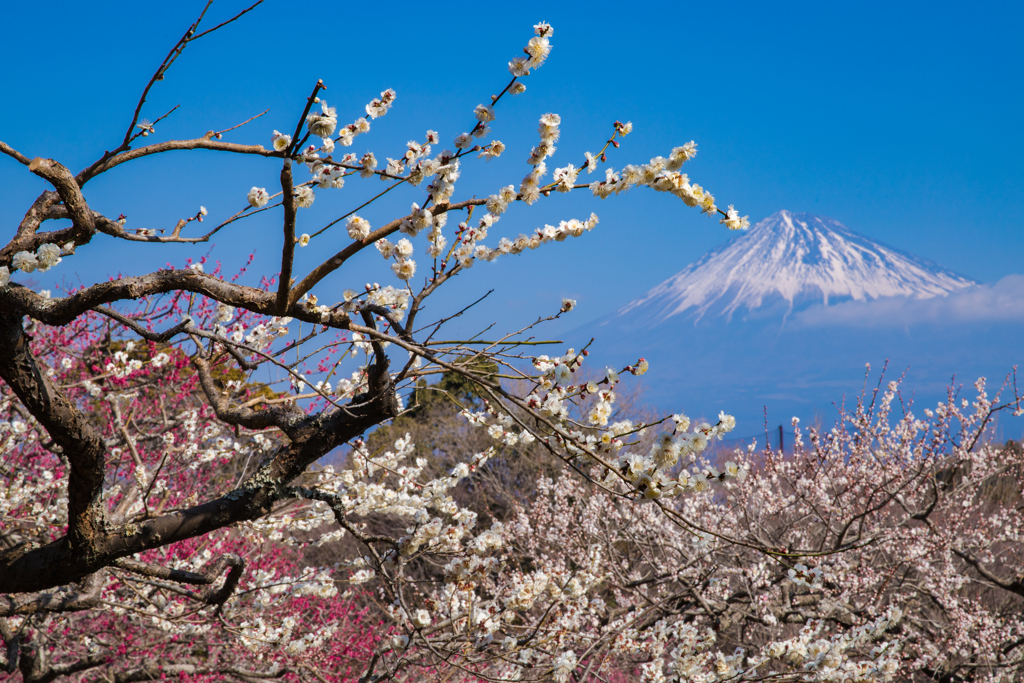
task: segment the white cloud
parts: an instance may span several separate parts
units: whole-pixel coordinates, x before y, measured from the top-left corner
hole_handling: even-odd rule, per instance
[[[1024,275],[1010,275],[991,285],[979,285],[940,297],[921,299],[905,297],[889,297],[868,301],[849,301],[827,306],[815,306],[799,312],[792,318],[795,325],[803,327],[848,326],[863,328],[896,328],[924,324],[955,324],[993,322],[1024,322]]]

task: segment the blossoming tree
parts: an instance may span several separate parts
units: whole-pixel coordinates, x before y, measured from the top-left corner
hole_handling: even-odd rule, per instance
[[[973,403],[951,391],[947,399],[917,415],[902,402],[896,381],[841,417],[835,428],[802,430],[795,419],[796,442],[791,455],[750,450],[727,454],[725,464],[690,450],[684,438],[655,442],[645,455],[620,455],[628,477],[640,480],[658,458],[689,462],[677,479],[689,482],[691,494],[680,497],[668,514],[660,506],[622,507],[609,492],[584,489],[569,476],[542,480],[538,498],[521,506],[509,524],[521,555],[542,559],[548,575],[599,586],[601,599],[574,603],[570,619],[615,636],[590,638],[573,649],[587,654],[588,672],[606,666],[643,680],[717,680],[745,677],[753,663],[778,659],[811,671],[814,680],[869,680],[894,673],[902,680],[943,681],[1018,680],[1024,671],[1024,587],[1020,581],[1024,533],[1022,477],[1024,452],[1019,443],[983,444],[982,435],[1001,406],[1019,408],[1019,398],[1000,405],[979,381]]]
[[[30,158],[1,141],[0,152],[53,186],[34,200],[0,255],[0,370],[1,454],[0,627],[7,671],[34,682],[69,676],[127,681],[172,674],[196,678],[403,679],[434,675],[443,680],[601,680],[639,656],[647,678],[760,680],[764,677],[886,679],[899,668],[887,633],[899,623],[898,608],[850,610],[850,618],[809,623],[804,634],[768,630],[728,655],[715,642],[725,614],[714,601],[740,578],[738,566],[720,577],[706,561],[733,547],[741,561],[762,563],[747,592],[767,624],[780,573],[810,587],[822,580],[799,560],[850,553],[864,541],[863,533],[792,537],[740,532],[745,521],[702,492],[741,483],[749,473],[746,463],[718,469],[697,460],[713,438],[732,429],[732,417],[693,424],[683,414],[647,423],[613,419],[620,378],[647,372],[645,360],[579,380],[587,350],[533,356],[532,329],[573,309],[569,299],[535,324],[484,340],[436,341],[448,318],[422,320],[425,300],[477,262],[509,257],[594,230],[597,215],[499,237],[498,221],[511,203],[534,205],[555,192],[589,192],[602,200],[639,186],[672,195],[735,230],[748,222],[679,171],[697,152],[693,142],[666,148],[666,155],[582,182],[580,174],[596,171],[633,127],[616,121],[603,148],[547,173],[562,122],[556,113],[541,116],[538,141],[526,157],[526,177],[481,199],[457,196],[461,173],[506,151],[490,130],[504,97],[525,93],[524,79],[548,59],[554,29],[544,22],[509,66],[512,80],[473,112],[472,125],[446,149],[432,129],[396,160],[344,152],[396,103],[396,93],[386,89],[346,126],[315,83],[290,133],[274,131],[267,146],[226,141],[235,128],[192,139],[156,141],[156,124],[141,118],[148,94],[191,43],[208,35],[199,16],[149,81],[119,143],[76,174],[54,159]],[[204,208],[161,234],[94,211],[87,198],[89,182],[120,165],[177,149],[258,156],[280,166],[280,188],[252,187],[245,208],[201,235],[190,232],[209,216]],[[56,298],[22,285],[19,274],[47,270],[107,239],[163,245],[207,241],[226,226],[270,210],[280,214],[280,272],[251,287],[201,264],[85,285]],[[513,519],[478,528],[479,513],[452,493],[505,448],[539,448],[566,470],[565,481],[593,490],[605,519],[642,524],[639,533],[592,543],[567,543],[559,555],[550,544],[556,521],[540,502]],[[361,438],[367,431],[400,416],[415,384],[441,372],[463,377],[480,398],[464,408],[466,423],[486,431],[490,444],[437,475],[407,437],[372,451]],[[376,228],[344,203],[344,185],[371,179],[388,183],[374,201],[396,198],[404,187],[423,187],[421,200]],[[336,300],[320,301],[315,288],[366,248],[380,253],[392,284],[349,288]],[[295,252],[315,241],[343,245],[308,273],[295,270]],[[693,600],[658,594],[672,562],[686,563]],[[339,202],[337,219],[308,229],[301,211],[315,202]],[[317,464],[339,447],[347,453],[339,470]],[[987,560],[966,546],[962,551],[983,569]],[[290,379],[268,385],[270,368]],[[714,591],[692,582],[694,567]]]

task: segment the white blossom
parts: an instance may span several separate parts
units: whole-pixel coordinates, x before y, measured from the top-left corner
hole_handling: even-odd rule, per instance
[[[348,234],[352,239],[360,241],[364,240],[370,235],[371,229],[370,223],[367,220],[356,215],[352,215],[347,222],[347,228]]]
[[[311,188],[306,185],[301,185],[294,188],[294,192],[295,206],[298,208],[306,208],[311,207],[315,199],[315,196]]]
[[[39,264],[36,255],[27,251],[19,251],[13,257],[11,263],[13,267],[27,273],[35,272]]]
[[[260,208],[267,205],[270,196],[264,188],[260,188],[253,186],[246,197],[250,205],[255,208]]]
[[[290,135],[282,134],[276,130],[273,131],[272,140],[274,151],[282,152],[286,150],[290,147],[292,139]]]

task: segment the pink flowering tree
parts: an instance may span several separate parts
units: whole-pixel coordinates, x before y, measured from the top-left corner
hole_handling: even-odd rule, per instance
[[[865,478],[834,489],[794,470],[770,489],[749,491],[750,462],[714,470],[700,459],[711,440],[733,429],[731,416],[693,425],[682,415],[644,421],[614,419],[621,377],[646,373],[646,361],[581,378],[586,350],[534,356],[534,328],[573,309],[566,299],[536,324],[483,339],[435,342],[450,317],[424,320],[425,301],[467,268],[583,235],[597,226],[596,214],[518,233],[495,227],[509,205],[541,203],[554,192],[588,192],[602,200],[640,186],[671,195],[736,230],[748,221],[679,171],[697,152],[693,142],[665,149],[667,156],[615,170],[605,164],[633,126],[617,121],[599,150],[548,172],[562,120],[545,113],[521,180],[482,198],[459,197],[460,175],[506,150],[490,130],[503,99],[525,92],[524,79],[546,62],[553,27],[538,23],[502,90],[474,109],[467,129],[446,146],[432,129],[398,160],[344,152],[397,102],[388,89],[342,126],[319,81],[296,107],[295,129],[254,134],[258,142],[229,142],[259,122],[190,139],[158,141],[156,124],[142,118],[147,96],[191,43],[210,35],[199,18],[183,35],[146,86],[120,140],[77,174],[54,159],[30,158],[1,141],[0,152],[53,187],[32,200],[0,255],[0,524],[0,624],[6,671],[30,682],[69,677],[129,681],[159,677],[321,680],[602,680],[607,676],[717,680],[890,678],[900,669],[899,646],[923,666],[941,666],[933,651],[897,634],[903,592],[862,607],[844,592],[875,574],[856,572],[869,518],[884,528],[899,516],[893,501],[927,520],[952,520],[952,508],[887,487],[879,514],[858,487],[883,485]],[[136,229],[89,206],[89,182],[123,164],[175,150],[258,156],[280,168],[280,188],[252,187],[244,211],[211,219],[204,208],[161,231]],[[207,242],[225,227],[267,211],[280,215],[280,269],[250,286],[205,262],[85,285],[52,296],[26,287],[21,274],[50,270],[110,239],[160,245]],[[463,378],[476,392],[461,412],[466,425],[487,434],[482,450],[457,454],[441,472],[405,435],[371,450],[362,435],[405,414],[414,389],[441,374]],[[456,493],[497,456],[516,447],[541,451],[566,473],[514,516],[478,524],[481,511]],[[401,190],[419,186],[420,200],[376,227],[345,203],[345,184],[371,181],[387,183],[374,200],[406,207]],[[383,257],[382,280],[326,299],[324,279],[346,277],[346,262],[367,248]],[[997,568],[1003,545],[958,545],[957,566],[1014,586]],[[785,577],[790,570],[799,587],[821,583],[851,605],[850,616],[833,620],[814,596],[796,603]],[[739,632],[728,591],[758,562],[747,596],[766,628]],[[989,476],[983,463],[964,468],[971,446],[940,440],[930,453],[964,477]],[[816,521],[791,506],[798,495],[840,497],[828,510],[841,521]],[[344,246],[307,272],[296,270],[295,250],[331,240]],[[309,227],[302,211],[318,200],[338,206],[336,220]],[[734,488],[767,511],[758,525],[728,500]],[[570,532],[571,514],[588,515],[580,490],[606,524]],[[940,476],[931,460],[915,469],[923,482]],[[891,477],[918,451],[894,453]],[[962,665],[988,671],[978,655],[966,653]],[[801,634],[776,627],[780,622],[805,624]],[[789,463],[769,460],[770,472],[788,472]],[[331,467],[323,458],[337,450],[345,455]],[[573,498],[557,515],[551,500]],[[598,181],[580,181],[602,166]]]
[[[0,597],[0,632],[7,646],[4,668],[30,682],[77,674],[146,681],[172,672],[200,680],[219,680],[228,675],[261,678],[299,675],[311,666],[307,652],[317,652],[317,671],[355,678],[383,632],[358,595],[340,595],[331,567],[312,566],[304,560],[304,549],[331,541],[326,534],[309,539],[302,511],[286,506],[276,512],[290,523],[288,538],[256,524],[226,526],[209,533],[113,560],[108,568],[70,586],[31,595],[11,594]],[[109,445],[103,502],[109,517],[130,522],[189,508],[234,488],[256,468],[256,463],[281,444],[280,436],[264,431],[233,429],[219,421],[199,392],[199,379],[189,358],[173,345],[115,340],[118,324],[91,311],[64,326],[32,325],[31,352],[46,376],[85,416],[97,439]],[[4,456],[0,516],[7,548],[40,547],[67,536],[69,457],[6,387],[0,433]],[[276,395],[264,385],[244,381],[244,375],[216,372],[216,381],[241,399],[274,401]],[[209,302],[193,310],[198,320],[205,320]],[[266,613],[287,615],[268,622]]]

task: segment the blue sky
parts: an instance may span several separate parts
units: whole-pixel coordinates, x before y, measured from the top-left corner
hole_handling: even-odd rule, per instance
[[[502,160],[466,164],[456,196],[485,195],[523,178],[539,115],[552,110],[562,115],[562,138],[551,169],[599,148],[615,119],[632,120],[636,131],[608,159],[613,167],[645,161],[693,138],[701,151],[684,171],[755,221],[783,208],[828,215],[865,234],[986,283],[1023,271],[1022,114],[1024,54],[1017,36],[1024,12],[1018,3],[735,3],[581,3],[540,8],[504,3],[359,3],[310,7],[269,0],[241,21],[191,45],[151,96],[143,115],[153,119],[180,102],[182,108],[157,128],[157,141],[227,128],[269,107],[270,113],[227,137],[232,141],[268,144],[271,129],[291,130],[313,83],[321,77],[343,123],[358,116],[364,104],[387,86],[398,90],[396,107],[351,149],[397,157],[406,141],[435,128],[446,143],[472,125],[472,108],[507,83],[507,67],[542,18],[554,24],[553,53],[545,66],[526,79],[527,93],[501,103],[493,129],[509,148]],[[24,28],[7,34],[0,48],[0,138],[29,156],[52,156],[76,171],[119,142],[142,86],[200,8],[198,1],[166,4],[58,2],[7,7],[6,24]],[[509,211],[496,234],[517,234],[556,220],[598,213],[602,224],[586,237],[472,269],[451,288],[441,307],[454,306],[494,286],[493,305],[466,323],[513,325],[554,309],[563,295],[579,299],[578,322],[601,316],[640,295],[730,236],[720,226],[673,198],[640,189],[602,202],[577,193]],[[87,186],[86,199],[107,215],[128,214],[130,227],[168,227],[205,204],[213,221],[240,209],[251,185],[274,186],[278,163],[202,152],[176,154],[123,166]],[[208,253],[209,245],[161,247],[116,244],[101,238],[36,281],[42,287],[62,278],[86,282],[108,274],[141,272]],[[211,253],[232,269],[254,248],[257,272],[269,275],[279,268],[279,217],[269,215],[226,230]],[[45,184],[7,158],[0,159],[0,217],[10,230]],[[350,184],[300,215],[300,231],[312,232],[382,187],[377,181]],[[316,291],[322,297],[368,280],[391,281],[382,261],[369,253]],[[424,189],[407,188],[394,201],[363,213],[375,227],[423,199]],[[329,234],[299,254],[300,270],[344,242]],[[211,9],[210,25],[234,14],[244,4],[222,0]]]

